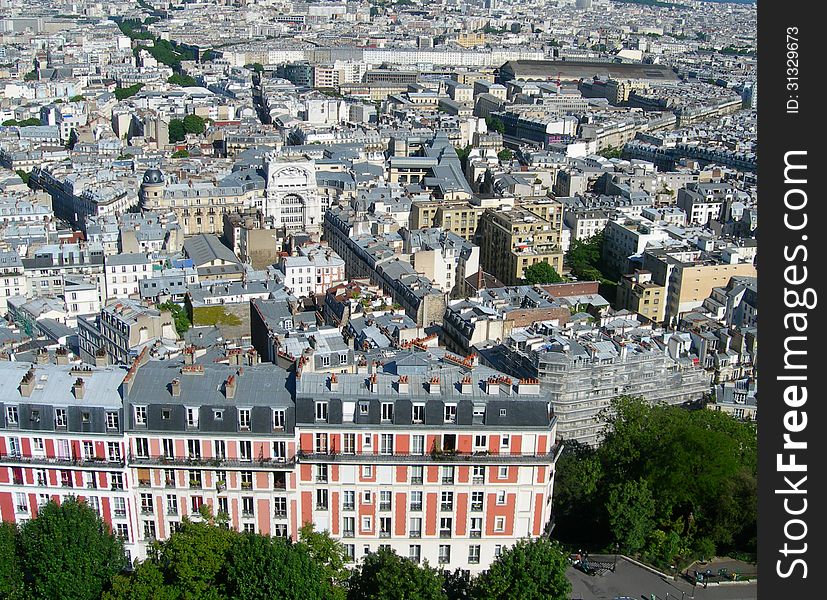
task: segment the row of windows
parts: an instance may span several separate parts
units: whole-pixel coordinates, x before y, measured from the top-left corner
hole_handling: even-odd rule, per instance
[[[54,408],[54,423],[56,428],[66,428],[68,423],[67,412],[65,408]],[[17,406],[12,405],[6,407],[6,425],[19,425],[19,411]],[[119,415],[118,411],[106,411],[106,415],[105,420],[107,429],[114,430],[119,430]],[[30,420],[35,423],[40,422],[41,416],[41,409],[32,409],[30,412]],[[91,413],[88,411],[81,411],[81,419],[83,423],[87,423],[91,422]]]
[[[251,409],[247,408],[239,408],[237,411],[239,428],[242,430],[249,430],[251,422]],[[273,430],[283,429],[286,421],[286,411],[283,409],[273,409],[272,414]],[[197,428],[199,423],[199,407],[186,407],[186,423],[188,427]],[[134,408],[134,421],[136,426],[147,426],[147,406],[140,406],[136,405]],[[217,421],[224,421],[225,409],[213,409],[213,419]],[[161,418],[168,421],[171,417],[172,407],[164,407],[161,411]]]
[[[426,449],[430,452],[436,449],[449,451],[457,449],[457,434],[443,434],[438,449],[435,442],[434,447]],[[379,434],[379,453],[390,455],[394,453],[394,446],[395,434]],[[356,433],[341,433],[342,442],[341,453],[346,454],[356,454]],[[329,453],[329,433],[315,433],[314,438],[314,453]],[[425,442],[425,435],[410,435],[410,454],[422,455],[426,453]],[[478,451],[487,451],[489,447],[489,436],[485,434],[474,435],[473,450]],[[362,453],[372,453],[374,433],[362,433]],[[499,439],[501,450],[510,448],[511,434],[500,434]]]

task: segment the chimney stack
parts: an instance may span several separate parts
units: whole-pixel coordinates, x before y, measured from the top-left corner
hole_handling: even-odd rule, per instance
[[[180,397],[181,393],[181,384],[180,379],[174,378],[171,382],[170,386],[170,390],[173,397]]]
[[[96,367],[105,367],[108,362],[107,353],[105,349],[101,348],[96,351],[94,359]]]
[[[30,397],[35,388],[36,383],[35,372],[32,366],[25,374],[22,379],[20,383],[20,390],[21,396],[26,397]]]
[[[79,400],[83,399],[84,395],[85,387],[85,383],[82,378],[78,377],[73,385],[73,390],[75,398]]]
[[[48,351],[44,347],[37,351],[36,360],[37,364],[46,364],[49,362],[49,358]]]
[[[236,389],[236,375],[230,375],[226,380],[224,385],[225,391],[225,397],[228,399],[233,399],[235,395]]]
[[[56,365],[68,365],[69,361],[68,351],[65,347],[61,346],[55,351]]]

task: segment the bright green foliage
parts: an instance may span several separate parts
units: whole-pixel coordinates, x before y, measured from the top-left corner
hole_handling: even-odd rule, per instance
[[[513,152],[509,149],[505,148],[497,154],[498,159],[502,162],[507,162],[511,160],[513,156]]]
[[[24,184],[28,185],[30,180],[31,174],[28,172],[22,170],[18,170],[17,169],[16,174],[20,177]]]
[[[178,600],[183,597],[182,592],[177,588],[171,585],[167,585],[164,580],[164,574],[158,562],[150,558],[137,566],[133,573],[115,575],[112,579],[111,588],[103,594],[102,600]]]
[[[331,583],[326,577],[324,565],[314,560],[306,546],[299,544],[291,544],[282,539],[250,534],[242,534],[237,537],[231,551],[224,576],[226,592],[224,597],[242,600],[265,600],[273,598],[300,598],[306,600],[325,600],[332,597]]]
[[[19,538],[20,550],[20,563],[26,576],[29,597],[49,599],[97,600],[111,578],[126,566],[126,559],[121,541],[112,534],[108,527],[87,504],[69,497],[59,505],[51,501],[41,508],[37,518],[28,522],[22,527]]]
[[[606,507],[613,536],[618,542],[623,550],[627,551],[636,552],[643,547],[654,526],[654,520],[655,503],[650,489],[647,483],[642,481],[628,481],[614,485],[609,491],[608,502]]]
[[[197,85],[196,80],[192,77],[188,75],[176,73],[168,78],[167,82],[171,84],[178,85],[182,87],[192,87]]]
[[[545,284],[558,283],[564,281],[562,277],[557,272],[548,262],[542,261],[526,267],[524,271],[524,279],[527,284]]]
[[[23,589],[23,575],[18,556],[18,530],[15,523],[0,522],[0,598],[7,599],[21,599],[25,597]]]
[[[164,572],[166,582],[179,590],[184,598],[209,600],[223,597],[215,583],[227,561],[237,533],[208,522],[193,522],[184,520],[179,530],[160,546],[159,562]]]
[[[447,600],[447,596],[442,588],[442,578],[437,571],[426,564],[421,567],[409,559],[400,557],[392,550],[382,549],[365,557],[362,565],[355,570],[349,581],[348,600]]]
[[[185,309],[177,303],[170,301],[157,305],[158,310],[169,310],[172,314],[175,325],[176,331],[180,337],[190,328],[191,323]],[[174,153],[172,157],[176,157]]]
[[[512,547],[504,550],[487,571],[482,573],[474,582],[471,596],[476,600],[510,600],[516,598],[524,600],[569,600],[572,587],[565,575],[568,564],[567,557],[558,543],[544,538],[530,540],[522,540]]]
[[[176,150],[176,151],[172,153],[171,158],[186,158],[190,156],[189,151],[185,149],[180,149],[182,150]]]
[[[332,537],[327,531],[321,532],[316,532],[312,523],[306,523],[300,528],[298,546],[306,549],[310,557],[324,568],[324,579],[332,585],[339,586],[344,586],[350,574],[346,566],[347,559],[344,546]],[[344,593],[334,595],[334,596],[344,598]],[[341,589],[337,589],[333,592],[341,592]]]
[[[566,262],[570,268],[573,275],[577,277],[581,280],[602,281],[606,278],[601,270],[603,238],[602,232],[586,240],[572,240],[569,250],[565,258]]]
[[[85,100],[85,96],[81,95],[75,95],[69,98],[70,103],[71,102],[78,102],[83,101]]]

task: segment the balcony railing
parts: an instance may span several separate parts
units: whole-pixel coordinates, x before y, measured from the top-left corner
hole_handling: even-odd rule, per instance
[[[451,538],[452,534],[450,530],[440,530],[439,535],[440,538]]]
[[[411,503],[409,511],[413,512],[417,512],[422,511],[422,504],[423,503],[420,502],[416,503]]]
[[[379,533],[379,537],[382,538],[390,538],[391,536],[391,532],[389,531],[380,531]]]
[[[471,505],[471,511],[475,512],[479,512],[483,510],[483,503],[481,502],[472,502]]]
[[[441,503],[440,508],[440,510],[444,512],[448,512],[453,511],[453,504],[451,503]]]
[[[351,538],[355,537],[355,531],[353,530],[344,530],[343,533],[343,537],[346,538]]]
[[[353,503],[347,503],[343,504],[342,509],[344,511],[351,511],[355,510],[355,504]]]
[[[283,518],[287,518],[287,510],[285,509],[278,509],[274,510],[274,518],[281,519]]]
[[[178,457],[172,458],[161,455],[142,457],[130,454],[127,461],[128,466],[140,467],[194,467],[251,470],[256,468],[270,470],[278,468],[289,469],[295,464],[295,458],[262,458],[255,460],[241,460],[227,459],[222,457],[206,458],[197,457],[189,458]]]
[[[18,465],[22,464],[29,465],[38,465],[58,467],[116,469],[125,467],[123,460],[115,461],[111,461],[105,458],[58,458],[25,456],[0,452],[0,465],[5,465],[9,464]]]
[[[300,450],[296,455],[296,462],[351,463],[358,463],[363,464],[367,462],[385,464],[434,462],[439,463],[478,462],[499,464],[522,463],[545,465],[552,463],[556,454],[556,446],[546,453],[526,453],[518,454],[487,452],[489,451],[473,452],[448,451],[432,452],[424,455],[398,451],[391,454],[378,454],[368,453],[346,454],[331,452],[308,452]]]
[[[417,530],[419,531],[412,531],[409,533],[409,537],[412,538],[421,538],[421,530]]]
[[[471,530],[469,533],[469,537],[474,538],[481,538],[481,530]]]
[[[379,510],[382,511],[390,511],[392,507],[390,502],[380,502],[379,505]]]

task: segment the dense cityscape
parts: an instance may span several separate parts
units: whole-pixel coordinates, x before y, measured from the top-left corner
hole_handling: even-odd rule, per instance
[[[90,509],[119,549],[100,585],[60,596],[30,572],[18,583],[0,567],[0,597],[178,598],[138,589],[154,576],[184,590],[181,597],[472,598],[677,598],[703,583],[697,598],[755,598],[754,580],[738,588],[742,596],[713,595],[755,575],[755,424],[757,420],[757,279],[756,6],[742,3],[590,0],[381,0],[297,2],[277,0],[0,0],[0,428],[0,564],[7,539],[32,539],[39,520]],[[329,588],[245,589],[243,558],[193,587],[167,572],[176,535],[204,545],[213,528],[254,555],[258,544],[285,543]],[[516,552],[558,557],[561,576],[546,584],[514,570]],[[395,560],[411,596],[369,591],[390,563]],[[622,569],[640,569],[627,575],[637,589],[619,589]],[[343,564],[315,565],[333,551]]]

